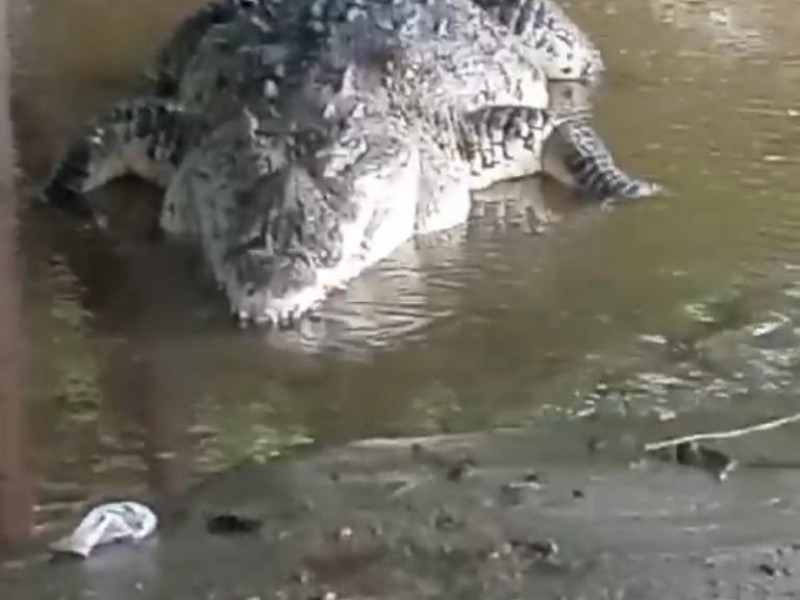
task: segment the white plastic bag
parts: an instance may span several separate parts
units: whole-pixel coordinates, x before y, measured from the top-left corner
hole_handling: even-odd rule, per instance
[[[96,507],[87,514],[73,532],[50,545],[50,549],[55,552],[76,554],[86,558],[96,546],[125,540],[136,541],[143,539],[155,531],[157,524],[157,518],[151,509],[139,503],[130,501],[103,504]]]

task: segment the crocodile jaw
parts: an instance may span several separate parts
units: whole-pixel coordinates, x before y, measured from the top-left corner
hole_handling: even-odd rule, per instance
[[[407,148],[405,152],[398,154],[385,170],[365,173],[349,186],[346,196],[325,200],[329,205],[336,204],[350,207],[328,215],[329,221],[325,226],[334,228],[336,235],[316,235],[315,240],[326,240],[318,248],[302,248],[302,235],[292,253],[264,252],[264,248],[255,248],[222,265],[216,275],[227,293],[232,313],[243,323],[290,325],[323,302],[333,290],[340,289],[368,268],[386,257],[413,236],[420,182],[420,160],[417,148]],[[294,204],[293,195],[303,195],[297,203],[320,202],[314,197],[322,187],[307,171],[292,168],[280,193],[285,195],[284,204]],[[303,225],[312,237],[315,224],[306,219]],[[266,247],[278,245],[267,239]],[[267,224],[267,231],[274,229]]]

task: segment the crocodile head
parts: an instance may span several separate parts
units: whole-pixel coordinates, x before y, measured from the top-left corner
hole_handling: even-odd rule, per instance
[[[265,177],[249,193],[251,203],[261,207],[257,219],[235,236],[236,243],[229,243],[215,276],[227,295],[232,316],[242,324],[252,323],[282,326],[290,325],[324,300],[333,285],[344,281],[326,280],[336,266],[343,262],[345,241],[340,219],[329,203],[331,196],[309,172],[299,167],[291,167]]]
[[[289,324],[324,300],[331,290],[342,286],[412,236],[419,185],[419,153],[400,126],[396,129],[382,110],[374,114],[367,108],[347,112],[341,125],[307,131],[268,132],[263,136],[246,121],[216,130],[186,158],[167,192],[161,223],[168,232],[196,239],[218,285],[225,291],[232,314],[242,323]]]
[[[419,179],[419,162],[417,154],[398,140],[397,147],[380,149],[375,156],[371,147],[344,170],[351,175],[340,174],[333,178],[322,172],[295,164],[262,178],[247,194],[254,212],[240,223],[243,227],[231,229],[233,243],[229,242],[216,278],[225,290],[232,313],[241,322],[282,326],[291,324],[321,303],[333,290],[340,289],[370,266],[385,257],[413,235]],[[391,158],[381,155],[387,150],[393,153]],[[371,163],[380,157],[381,166]],[[394,146],[394,142],[387,140],[387,146]]]

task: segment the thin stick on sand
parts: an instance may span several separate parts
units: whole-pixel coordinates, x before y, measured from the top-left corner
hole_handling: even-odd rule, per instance
[[[767,431],[789,424],[800,421],[800,412],[787,416],[737,429],[688,435],[656,442],[645,444],[644,449],[649,452],[679,445],[684,443],[688,443],[700,441],[728,439],[739,437],[752,433]]]

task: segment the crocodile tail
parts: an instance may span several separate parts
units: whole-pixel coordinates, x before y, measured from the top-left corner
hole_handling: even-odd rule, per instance
[[[559,165],[546,164],[545,170],[568,185],[597,198],[640,198],[653,196],[664,191],[660,185],[633,177],[617,166],[612,155],[593,127],[587,122],[582,120],[566,119],[556,127],[556,141],[559,145],[557,156]],[[551,158],[554,153],[547,153]]]
[[[44,202],[79,216],[88,217],[91,213],[83,194],[125,174],[133,174],[163,187],[168,183],[191,144],[190,140],[202,130],[200,119],[182,108],[179,104],[161,99],[147,98],[118,104],[106,113],[92,120],[69,144],[56,165],[42,193]]]

